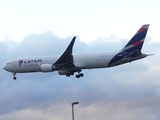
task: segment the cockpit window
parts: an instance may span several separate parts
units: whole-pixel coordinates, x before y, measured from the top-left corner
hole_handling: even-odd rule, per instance
[[[7,65],[12,65],[12,63],[10,62],[8,62]]]

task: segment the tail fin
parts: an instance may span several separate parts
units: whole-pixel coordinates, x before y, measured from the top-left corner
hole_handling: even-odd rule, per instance
[[[146,25],[142,25],[142,26],[132,38],[121,51],[123,52],[127,52],[131,53],[135,51],[141,51],[145,38],[146,35],[149,27],[149,24],[144,24]]]

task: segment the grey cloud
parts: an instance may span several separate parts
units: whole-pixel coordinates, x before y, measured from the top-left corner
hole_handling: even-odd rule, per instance
[[[0,119],[7,120],[14,117],[16,120],[24,118],[22,115],[28,115],[26,119],[56,119],[60,120],[71,117],[67,111],[71,111],[70,103],[74,101],[79,101],[80,105],[76,106],[77,114],[77,118],[87,120],[104,119],[108,118],[114,120],[127,118],[130,120],[134,120],[138,118],[144,118],[147,120],[153,119],[158,120],[160,108],[159,103],[160,89],[159,72],[155,66],[160,66],[160,62],[158,61],[160,57],[157,53],[157,55],[146,58],[142,60],[112,68],[89,70],[84,70],[85,77],[80,79],[73,77],[68,78],[65,76],[59,76],[57,72],[49,73],[37,73],[17,74],[18,79],[15,81],[12,80],[12,75],[9,73],[1,69],[0,84],[0,107],[1,105],[0,114]],[[1,49],[0,53],[4,56],[1,59],[0,65],[2,66],[9,60],[13,58],[28,57],[46,55],[53,55],[62,54],[71,40],[73,36],[63,39],[56,36],[51,32],[46,32],[39,34],[33,34],[26,36],[21,43],[8,42],[4,43],[0,42]],[[105,52],[118,50],[126,44],[127,40],[114,42],[99,38],[89,45],[81,42],[77,35],[73,53],[78,54],[96,52]],[[147,39],[142,51],[149,52],[154,52],[158,53],[159,49],[159,43],[151,43]],[[34,110],[36,114],[31,114]],[[63,109],[61,107],[69,107]],[[55,112],[52,115],[51,111]],[[119,117],[116,115],[119,114]]]

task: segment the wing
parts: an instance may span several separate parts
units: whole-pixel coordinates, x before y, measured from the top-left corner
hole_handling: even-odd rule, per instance
[[[74,75],[75,72],[78,72],[78,75],[77,73],[76,78],[79,78],[84,76],[84,74],[79,72],[81,72],[81,69],[77,68],[74,64],[74,60],[72,59],[74,59],[72,54],[72,50],[76,37],[77,36],[73,37],[73,38],[69,45],[65,51],[60,57],[54,64],[54,66],[55,66],[60,69],[58,71],[59,75],[66,75],[68,78],[70,75]]]
[[[69,67],[74,67],[73,59],[72,50],[76,37],[77,36],[73,37],[73,38],[69,45],[65,51],[61,56],[54,64],[56,67],[61,67],[59,68],[66,67],[68,68]]]

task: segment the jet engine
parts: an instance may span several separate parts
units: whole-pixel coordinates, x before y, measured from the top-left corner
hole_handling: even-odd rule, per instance
[[[42,72],[51,72],[55,70],[56,70],[56,66],[55,66],[51,64],[42,64],[40,67]]]

